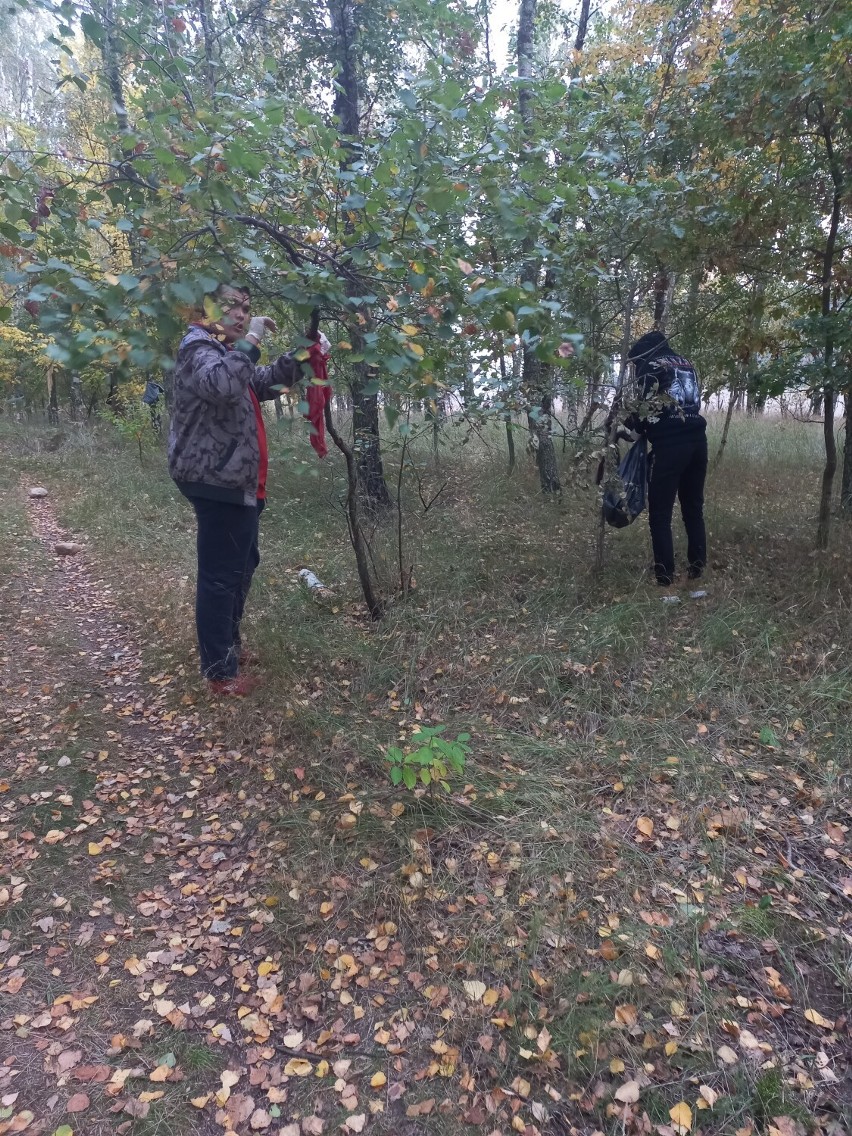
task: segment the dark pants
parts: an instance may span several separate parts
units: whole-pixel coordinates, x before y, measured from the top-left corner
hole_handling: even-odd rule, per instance
[[[655,575],[658,583],[667,585],[672,583],[675,571],[672,532],[672,518],[675,499],[679,500],[688,543],[687,557],[691,577],[698,577],[706,564],[706,536],[703,512],[703,494],[708,462],[706,426],[702,419],[692,422],[678,422],[667,424],[665,430],[652,438],[651,467],[649,481],[649,522],[653,548]]]
[[[219,680],[235,676],[238,672],[240,648],[240,623],[254,572],[260,561],[258,541],[259,519],[265,501],[258,500],[257,507],[243,506],[195,497],[191,499],[198,523],[197,542],[198,568],[197,572],[196,623],[202,676],[208,679]]]

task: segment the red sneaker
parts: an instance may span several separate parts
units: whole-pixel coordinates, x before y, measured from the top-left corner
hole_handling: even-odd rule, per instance
[[[210,694],[215,697],[244,697],[253,692],[260,684],[260,680],[253,676],[239,675],[232,678],[220,680],[207,680],[207,687]]]

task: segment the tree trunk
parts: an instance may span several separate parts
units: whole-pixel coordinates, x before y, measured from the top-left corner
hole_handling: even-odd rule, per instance
[[[727,442],[734,409],[737,402],[738,392],[731,391],[727,408],[721,440],[713,465],[714,470],[720,465]]]
[[[608,481],[614,474],[612,459],[617,453],[618,416],[629,367],[628,354],[632,337],[632,325],[636,291],[635,281],[631,280],[623,316],[619,371],[605,438],[604,456],[602,460],[602,469],[599,483],[602,494],[606,489]],[[605,562],[605,544],[606,522],[601,507],[598,521],[594,567],[596,572],[601,572]]]
[[[587,32],[590,13],[590,0],[581,0],[581,5],[578,20],[577,32],[574,45],[574,51],[578,53],[583,50]]]
[[[654,302],[653,323],[654,329],[665,334],[675,283],[675,277],[660,262],[654,283]]]
[[[828,548],[830,536],[833,483],[837,465],[837,451],[834,427],[835,393],[833,378],[833,360],[835,348],[835,338],[832,317],[832,288],[834,256],[840,220],[844,185],[843,173],[835,154],[829,124],[822,118],[821,127],[834,188],[831,213],[823,260],[821,283],[821,313],[825,330],[823,360],[824,392],[824,416],[823,431],[826,459],[822,477],[816,545],[820,551]]]
[[[528,404],[527,419],[531,437],[536,442],[536,457],[541,490],[545,493],[556,493],[561,490],[555,449],[551,433],[551,397],[545,383],[545,369],[530,345],[525,342],[523,346],[523,384]],[[517,40],[518,109],[525,139],[530,135],[532,124],[532,93],[529,82],[532,77],[535,23],[537,0],[520,0]],[[523,241],[521,279],[538,290],[540,266],[534,254],[535,238],[531,232]],[[519,160],[523,162],[523,144]]]
[[[365,387],[370,375],[363,364],[355,364],[355,377],[350,382],[353,404],[353,429],[354,447],[359,480],[359,490],[366,506],[373,508],[389,508],[392,502],[385,480],[380,441],[378,399],[377,394],[365,394]],[[357,351],[357,344],[353,336],[353,346]]]
[[[515,447],[511,405],[506,411],[506,417],[505,421],[508,456],[509,460],[507,473],[511,474],[514,470],[516,463]],[[506,398],[508,394],[508,378],[505,360],[505,349],[502,335],[499,336],[498,363],[501,377],[502,397]]]
[[[84,408],[81,378],[77,375],[72,375],[70,383],[70,400],[71,416],[73,421],[77,421]]]
[[[357,0],[328,0],[337,69],[333,112],[338,121],[343,143],[340,165],[343,170],[350,165],[356,153],[356,141],[360,136],[360,79],[357,67]],[[359,491],[366,505],[372,508],[390,508],[392,501],[384,477],[379,428],[378,392],[367,393],[370,386],[370,369],[364,363],[354,364],[354,374],[350,382],[353,404],[353,425],[354,447],[359,477]],[[362,353],[363,348],[362,331],[369,330],[369,322],[365,325],[351,326],[349,330],[354,354]],[[348,288],[349,295],[362,294],[358,282],[351,282]]]
[[[823,433],[826,459],[822,476],[816,545],[820,551],[828,548],[831,526],[831,507],[834,478],[837,466],[837,451],[834,425],[835,403],[835,391],[830,387],[826,387],[824,394],[824,410]]]
[[[538,405],[527,411],[527,420],[531,435],[536,444],[536,462],[539,474],[540,487],[543,493],[559,493],[561,489],[555,447],[553,442],[551,413],[552,405],[550,395],[542,391],[541,371],[543,366],[532,350],[524,348],[524,382],[530,397],[534,394],[538,397]]]
[[[52,368],[47,371],[48,392],[49,396],[48,405],[48,421],[51,426],[59,426],[59,417],[58,390],[55,371]]]
[[[852,436],[852,384],[844,389],[844,399],[845,403],[844,420],[845,435],[844,440],[842,475],[841,484],[841,509],[847,516],[852,515]]]
[[[347,470],[347,486],[346,509],[349,534],[355,556],[358,575],[365,601],[372,619],[377,620],[383,616],[383,606],[377,594],[370,568],[368,551],[361,521],[359,502],[360,478],[353,449],[347,445],[337,431],[329,407],[327,403],[323,411],[326,428],[334,443],[344,456]]]

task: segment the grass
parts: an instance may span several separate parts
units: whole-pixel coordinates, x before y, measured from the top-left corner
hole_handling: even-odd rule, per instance
[[[264,662],[266,685],[261,698],[223,710],[220,726],[227,747],[260,754],[255,766],[281,801],[265,837],[282,843],[280,874],[267,885],[279,898],[268,934],[292,965],[321,968],[312,952],[329,934],[319,904],[333,900],[355,938],[377,923],[391,921],[413,967],[437,960],[437,974],[456,998],[473,979],[496,991],[506,1022],[494,1030],[475,1004],[467,1020],[430,1020],[481,1075],[507,1085],[517,1076],[561,1085],[562,1107],[614,1133],[621,1122],[605,1109],[612,1090],[635,1072],[653,1081],[641,1099],[653,1123],[667,1123],[672,1104],[694,1099],[693,1076],[715,1085],[721,1100],[701,1117],[702,1131],[728,1134],[750,1119],[762,1131],[777,1115],[817,1119],[832,1087],[796,1080],[802,1050],[832,1044],[801,1023],[807,1003],[837,1018],[852,1008],[850,926],[837,892],[838,864],[823,857],[825,823],[848,823],[852,651],[848,635],[850,526],[839,519],[829,555],[812,555],[820,440],[810,424],[736,420],[722,464],[707,486],[711,558],[707,599],[665,607],[647,577],[649,550],[644,521],[607,539],[608,564],[597,578],[590,572],[596,502],[581,472],[559,503],[540,500],[529,468],[507,479],[496,436],[444,447],[437,467],[428,451],[413,449],[427,499],[446,481],[440,500],[426,514],[412,485],[404,498],[405,545],[418,587],[374,627],[361,609],[340,502],[340,472],[334,462],[318,465],[302,436],[272,437],[271,504],[263,518],[263,562],[249,606],[248,631]],[[52,488],[66,525],[91,539],[108,579],[144,630],[150,669],[178,674],[182,690],[197,690],[192,636],[193,554],[189,506],[172,489],[160,455],[139,459],[110,436],[71,435],[56,452],[46,452],[38,432],[5,432],[4,461]],[[414,795],[390,789],[382,754],[423,722],[473,734],[471,761],[450,794]],[[732,1019],[770,1044],[772,1068],[744,1058],[728,1071],[713,1057]],[[393,594],[396,525],[378,523],[370,543],[382,586]],[[794,994],[794,1008],[772,1018],[764,967],[773,966]],[[333,591],[317,600],[297,583],[300,566],[311,567]],[[1,517],[15,539],[26,539],[20,507],[8,497]],[[543,1022],[551,1035],[552,1066],[533,1057]],[[352,829],[340,826],[350,798],[361,806]],[[428,1131],[462,1131],[435,1113]],[[170,1131],[151,1113],[146,1131]]]

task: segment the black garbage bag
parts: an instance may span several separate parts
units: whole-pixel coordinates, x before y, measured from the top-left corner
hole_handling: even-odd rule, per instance
[[[604,493],[603,506],[604,517],[607,523],[616,528],[623,528],[632,523],[645,509],[647,500],[648,455],[646,438],[642,435],[630,448],[618,466],[618,474],[621,484],[620,490],[616,487],[607,488]]]

